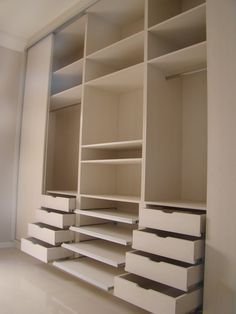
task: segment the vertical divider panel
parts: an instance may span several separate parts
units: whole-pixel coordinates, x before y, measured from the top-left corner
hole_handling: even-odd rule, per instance
[[[145,176],[146,156],[146,141],[147,121],[147,80],[148,50],[148,0],[145,0],[144,15],[144,72],[143,99],[143,134],[142,155],[142,160],[141,181],[141,205],[144,201],[145,195]]]
[[[85,84],[84,86],[86,75],[86,59],[87,53],[88,33],[88,21],[89,23],[88,15],[86,15],[86,20],[84,40],[84,58],[83,63],[82,82],[82,89],[81,102],[80,121],[79,150],[79,155],[78,174],[78,186],[76,203],[76,207],[80,209],[81,205],[81,199],[80,195],[81,185],[81,169],[82,163],[81,165],[82,155],[82,151],[81,144],[82,146],[83,126],[84,106],[85,88]],[[76,241],[78,236],[76,233]],[[77,224],[77,218],[76,220],[76,226]]]

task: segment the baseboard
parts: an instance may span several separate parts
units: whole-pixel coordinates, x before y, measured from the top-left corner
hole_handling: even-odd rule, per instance
[[[14,241],[9,241],[11,242],[0,242],[0,249],[3,248],[10,248],[15,247],[15,245]]]

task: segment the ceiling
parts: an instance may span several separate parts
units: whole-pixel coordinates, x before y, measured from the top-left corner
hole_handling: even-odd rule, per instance
[[[0,0],[0,32],[9,36],[12,36],[18,40],[21,40],[25,42],[47,25],[53,20],[68,10],[73,6],[82,0]]]

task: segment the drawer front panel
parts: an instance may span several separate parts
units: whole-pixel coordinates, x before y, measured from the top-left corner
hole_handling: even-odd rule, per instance
[[[54,226],[63,229],[63,228],[75,225],[75,214],[66,214],[58,213],[41,209],[37,209],[36,212],[36,220],[49,225],[52,226]]]
[[[72,241],[74,238],[73,232],[69,230],[54,230],[45,226],[41,224],[30,224],[32,223],[28,224],[28,232],[29,236],[33,237],[40,240],[50,244],[55,245],[64,242]]]
[[[144,280],[140,277],[131,274],[115,277],[114,293],[116,296],[121,298],[152,313],[160,314],[185,314],[190,312],[194,310],[202,304],[202,289],[195,290],[190,293],[185,293],[175,289],[167,287],[166,285],[163,289],[163,285],[150,283],[150,285]],[[145,288],[141,287],[145,285]]]
[[[162,230],[183,234],[195,236],[199,237],[205,232],[205,228],[206,214],[193,214],[189,212],[180,211],[172,210],[166,210],[146,208],[141,208],[139,214],[139,225],[142,227],[152,228]]]
[[[126,252],[126,264],[125,269],[126,271],[148,279],[156,281],[161,283],[187,292],[189,288],[195,284],[200,283],[203,279],[203,264],[193,266],[188,264],[182,263],[174,264],[167,261],[163,261],[162,257],[153,256],[153,259],[151,259],[150,255],[140,252]]]
[[[21,250],[26,253],[46,263],[51,261],[73,256],[73,253],[61,247],[54,247],[50,245],[44,244],[39,241],[31,238],[21,239]]]
[[[75,197],[63,197],[48,195],[41,195],[41,207],[43,207],[55,209],[61,211],[68,212],[73,211],[76,207],[76,201]]]
[[[188,263],[195,264],[198,260],[204,256],[204,240],[187,240],[168,236],[164,237],[158,236],[158,234],[146,231],[140,230],[133,230],[133,248],[135,249],[169,258],[179,260]]]

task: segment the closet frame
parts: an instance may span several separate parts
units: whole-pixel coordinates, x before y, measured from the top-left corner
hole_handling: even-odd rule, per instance
[[[72,241],[61,241],[60,246],[51,240],[63,253],[63,259],[55,258],[54,266],[104,290],[113,292],[116,296],[155,313],[159,304],[161,309],[167,309],[165,313],[183,313],[201,308],[204,259],[204,245],[206,216],[207,168],[207,90],[206,79],[207,73],[206,50],[206,5],[204,1],[168,0],[128,0],[121,6],[117,0],[100,0],[88,9],[82,17],[61,29],[54,36],[54,45],[52,53],[51,86],[47,142],[45,152],[45,167],[41,204],[43,211],[37,208],[37,213],[44,225],[48,221],[56,227],[68,230],[67,239],[74,235]],[[73,135],[78,132],[71,143],[64,139],[72,156],[72,163],[62,146],[63,122]],[[150,271],[145,274],[142,264],[154,270],[161,261],[164,274],[158,273],[152,279]],[[164,276],[169,271],[179,276],[175,283]],[[30,254],[31,246],[24,240],[23,250]],[[137,295],[143,291],[146,301],[138,300]],[[66,214],[69,220],[74,222],[70,225],[62,223],[67,219]],[[46,257],[44,252],[41,260],[52,262]],[[40,253],[31,252],[38,258]],[[60,45],[66,48],[60,52]],[[78,42],[71,40],[74,35]],[[71,32],[68,40],[67,31]],[[167,246],[163,251],[160,246]],[[131,273],[124,275],[125,270]]]

